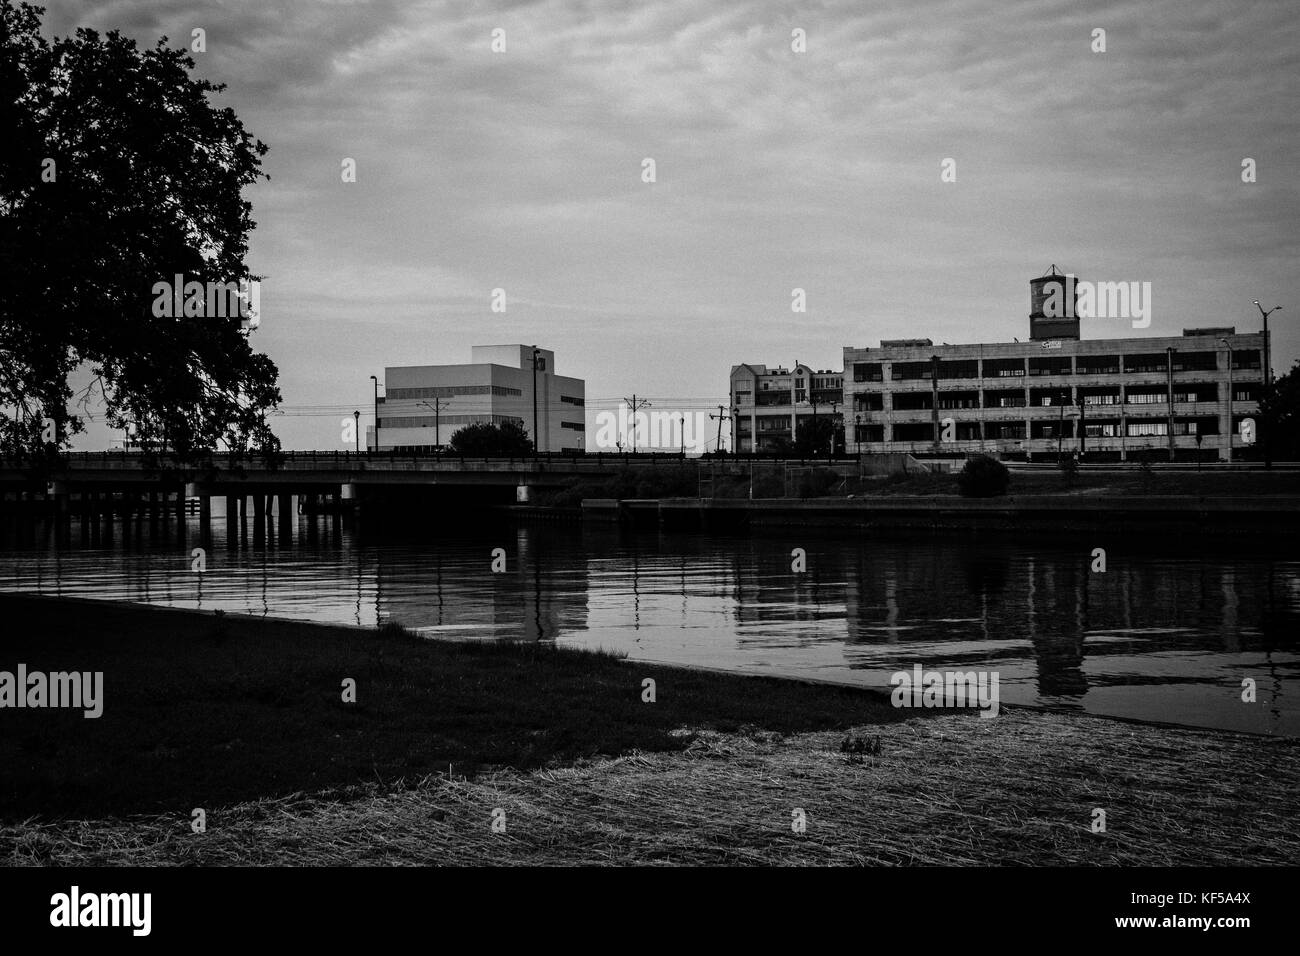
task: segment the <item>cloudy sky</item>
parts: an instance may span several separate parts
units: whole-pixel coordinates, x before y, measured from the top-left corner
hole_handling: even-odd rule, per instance
[[[208,52],[194,55],[204,76],[230,86],[222,98],[269,148],[266,181],[249,190],[256,222],[249,267],[264,276],[258,345],[278,363],[287,412],[275,425],[288,448],[340,448],[339,410],[370,407],[370,375],[389,365],[466,362],[471,344],[533,342],[555,350],[557,371],[586,379],[590,413],[633,391],[671,409],[725,401],[729,366],[741,362],[841,367],[841,347],[906,336],[955,343],[1027,338],[1028,281],[1054,263],[1089,280],[1152,282],[1152,326],[1136,333],[1122,320],[1094,320],[1084,337],[1178,334],[1183,327],[1226,324],[1258,329],[1252,298],[1287,307],[1275,317],[1274,368],[1287,370],[1300,354],[1298,95],[1300,91],[1300,7],[1286,2],[1007,0],[775,2],[549,0],[518,2],[60,0],[48,3],[47,33],[116,28],[148,45],[164,34],[179,44],[203,27]],[[791,312],[791,289],[806,290],[807,313]],[[506,314],[490,311],[492,289],[506,289]],[[342,183],[342,159],[356,159],[357,182]],[[941,183],[941,161],[955,159],[957,182]],[[1244,158],[1256,160],[1257,183],[1242,183]],[[642,182],[643,159],[655,160],[657,182]],[[806,31],[806,53],[792,50],[792,30]],[[1105,53],[1092,52],[1096,28],[1105,29]],[[495,29],[504,30],[506,51],[492,52]]]

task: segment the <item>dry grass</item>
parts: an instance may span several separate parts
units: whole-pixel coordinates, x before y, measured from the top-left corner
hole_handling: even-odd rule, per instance
[[[560,769],[497,772],[471,781],[432,776],[408,787],[371,787],[208,808],[207,833],[190,833],[188,806],[174,815],[16,825],[0,828],[0,861],[12,865],[231,864],[678,865],[997,864],[1227,865],[1288,864],[1300,856],[1300,742],[1140,726],[1099,719],[1015,711],[987,721],[964,714],[865,727],[863,732],[882,740],[881,756],[856,759],[839,752],[843,732],[725,734],[701,731],[685,751],[631,754]],[[1092,811],[1107,811],[1107,832],[1091,833]],[[807,813],[806,834],[791,832],[793,809]],[[491,831],[493,808],[506,811],[506,833]]]

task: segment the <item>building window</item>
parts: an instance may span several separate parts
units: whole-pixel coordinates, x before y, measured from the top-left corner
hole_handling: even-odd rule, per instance
[[[1217,367],[1217,353],[1210,351],[1208,352],[1176,352],[1174,356],[1174,371],[1214,371]]]
[[[1025,359],[1015,358],[1017,359],[985,359],[984,364],[984,377],[1013,377],[1025,375]]]
[[[582,407],[586,406],[584,398],[560,395],[560,402]]]
[[[560,427],[581,432],[585,431],[585,424],[572,422],[562,421]]]
[[[1092,374],[1118,374],[1120,366],[1119,356],[1083,355],[1077,357],[1077,373],[1081,375]]]
[[[1116,405],[1121,403],[1119,392],[1117,390],[1111,392],[1092,394],[1086,394],[1082,395],[1082,401],[1084,405],[1097,406],[1099,405],[1104,406]]]
[[[1158,393],[1129,393],[1127,397],[1127,402],[1134,405],[1153,404],[1164,404],[1166,400],[1166,395],[1163,391]]]
[[[954,379],[979,378],[978,360],[942,360],[938,363],[939,369],[939,378],[944,379]]]
[[[1127,425],[1127,436],[1134,437],[1167,436],[1168,432],[1168,422],[1137,422],[1129,421]],[[1090,435],[1093,426],[1089,426],[1088,430]]]
[[[883,380],[882,363],[855,363],[853,367],[854,382],[879,382]]]
[[[927,380],[931,378],[932,368],[932,362],[893,362],[891,368],[891,378],[896,381],[919,380]]]
[[[1029,358],[1029,376],[1056,375],[1067,375],[1072,374],[1072,360],[1068,357],[1047,357],[1043,358]]]
[[[1143,354],[1124,355],[1123,365],[1125,374],[1146,374],[1168,372],[1169,362],[1167,355],[1159,353],[1143,353]]]

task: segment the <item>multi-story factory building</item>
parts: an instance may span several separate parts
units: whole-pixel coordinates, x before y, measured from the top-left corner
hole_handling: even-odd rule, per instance
[[[1255,441],[1254,424],[1265,379],[1266,338],[1263,332],[1238,333],[1234,327],[1192,328],[1178,336],[1081,339],[1080,322],[1110,322],[1048,307],[1053,295],[1077,293],[1075,278],[1054,273],[1032,280],[1029,342],[937,346],[929,339],[884,340],[876,348],[844,348],[843,386],[838,409],[846,429],[847,454],[905,452],[921,457],[960,457],[980,451],[1011,459],[1047,459],[1079,453],[1089,460],[1232,458]],[[811,403],[800,399],[798,373],[738,365],[732,369],[733,449],[763,451],[765,434],[790,434],[798,417],[812,414]]]

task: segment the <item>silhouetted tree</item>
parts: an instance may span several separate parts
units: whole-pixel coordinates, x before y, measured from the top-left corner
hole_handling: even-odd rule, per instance
[[[976,455],[967,459],[958,477],[958,485],[961,495],[971,497],[995,497],[1005,494],[1010,480],[1009,471],[1002,462],[988,455]]]
[[[466,425],[455,432],[449,441],[449,448],[457,454],[476,456],[517,456],[530,454],[534,446],[523,426],[514,422],[506,422],[499,424],[483,422]]]
[[[823,455],[829,452],[835,429],[832,418],[822,417],[804,419],[797,424],[793,451],[801,457],[813,457]]]
[[[245,265],[251,206],[240,192],[260,178],[265,145],[249,136],[232,110],[209,102],[224,87],[190,75],[195,61],[182,49],[167,48],[165,37],[145,51],[116,31],[77,30],[73,37],[48,41],[39,34],[42,8],[0,0],[0,124],[6,139],[0,162],[0,402],[16,410],[20,422],[0,439],[7,451],[48,452],[84,428],[80,414],[99,388],[112,427],[131,428],[157,464],[198,462],[214,450],[275,452],[280,447],[266,419],[280,399],[276,367],[267,356],[254,353],[239,317],[156,316],[157,282],[235,283],[255,279]],[[91,386],[73,408],[69,376],[83,365],[91,367]],[[59,441],[51,446],[42,441],[42,417],[56,421]]]
[[[1259,432],[1261,440],[1269,442],[1269,449],[1274,460],[1300,461],[1300,361],[1285,374],[1278,377],[1263,391],[1259,405]]]

